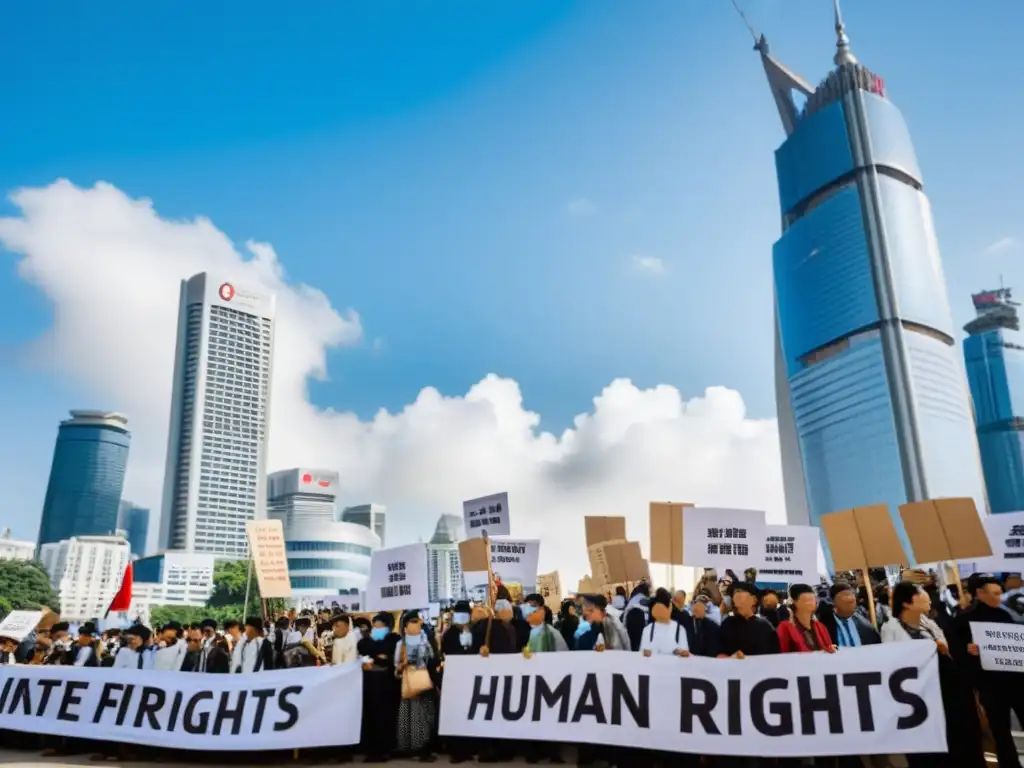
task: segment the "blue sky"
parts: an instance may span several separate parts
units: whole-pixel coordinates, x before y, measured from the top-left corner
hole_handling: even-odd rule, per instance
[[[7,192],[65,177],[82,186],[107,180],[134,197],[151,197],[163,217],[206,216],[237,242],[252,238],[273,243],[291,279],[317,286],[339,307],[358,310],[367,336],[361,347],[331,352],[329,381],[312,383],[313,402],[370,415],[379,408],[400,409],[426,384],[459,395],[490,371],[517,379],[543,427],[560,431],[613,377],[631,377],[638,385],[672,384],[689,397],[716,383],[738,389],[754,417],[773,417],[770,248],[779,231],[773,153],[783,136],[751,40],[727,0],[475,2],[307,2],[288,12],[266,1],[160,4],[67,2],[58,15],[44,4],[18,1],[6,7],[0,37],[5,119],[0,124],[0,188]],[[969,292],[998,283],[1022,284],[1022,122],[1017,35],[1024,26],[1024,4],[1008,0],[974,6],[848,0],[844,11],[854,53],[887,81],[888,95],[903,111],[913,133],[935,215],[955,317],[960,325],[970,317]],[[26,366],[19,351],[48,328],[52,313],[43,296],[18,276],[14,256],[0,252],[0,404],[0,419],[23,436],[2,452],[4,478],[21,488],[0,519],[33,537],[57,421],[69,407],[90,407],[88,390]],[[829,70],[834,43],[828,0],[747,0],[741,3],[781,59],[815,83]],[[662,271],[641,268],[637,259],[660,260]]]

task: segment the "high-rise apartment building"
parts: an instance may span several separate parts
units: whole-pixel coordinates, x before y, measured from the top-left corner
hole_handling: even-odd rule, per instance
[[[370,528],[380,539],[382,547],[386,546],[386,507],[380,504],[371,503],[359,505],[344,507],[339,520]]]
[[[1024,510],[1024,336],[1021,332],[1016,303],[1009,288],[980,292],[971,296],[978,316],[964,327],[968,335],[963,344],[967,375],[973,400],[976,427],[991,513],[1000,513]]]
[[[778,414],[789,522],[816,524],[822,514],[864,505],[888,503],[898,531],[904,530],[896,507],[908,501],[946,497],[972,497],[983,514],[986,508],[985,489],[967,387],[957,356],[952,319],[929,202],[922,190],[922,176],[907,126],[897,107],[888,100],[883,80],[853,57],[836,1],[835,20],[837,43],[833,71],[815,88],[772,57],[763,35],[757,46],[787,137],[775,154],[783,232],[773,248],[776,319],[776,378]]]
[[[430,602],[446,603],[460,599],[464,595],[464,590],[458,546],[458,542],[462,537],[462,519],[456,515],[442,515],[438,521],[434,533],[427,546],[427,561],[428,593]]]
[[[129,451],[130,439],[126,417],[121,414],[101,411],[76,410],[70,412],[70,418],[60,423],[42,514],[37,542],[38,546],[67,539],[74,536],[111,534],[115,532]]]
[[[122,500],[119,509],[117,529],[123,531],[129,542],[131,554],[137,558],[142,557],[146,554],[150,514],[150,509],[140,507],[130,501]]]
[[[9,528],[5,528],[0,534],[0,560],[32,560],[35,555],[36,546],[35,542],[14,539]]]
[[[272,473],[268,476],[267,487],[267,514],[268,518],[281,520],[285,528],[297,521],[310,521],[333,522],[336,518],[336,492],[339,480],[338,472],[305,468],[295,468]]]
[[[203,272],[181,283],[175,365],[160,536],[161,548],[212,554],[226,559],[247,557],[246,522],[266,517],[266,453],[273,350],[275,299]]]
[[[83,621],[92,620],[103,616],[121,585],[124,572],[130,558],[128,541],[119,535],[109,536],[78,536],[58,542],[45,543],[41,549],[41,562],[50,576],[52,585],[58,590],[61,608],[61,617],[71,621]]]

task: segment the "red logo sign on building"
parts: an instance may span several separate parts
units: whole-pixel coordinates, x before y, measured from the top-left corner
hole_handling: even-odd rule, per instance
[[[236,293],[234,287],[229,283],[223,283],[219,289],[219,295],[222,300],[227,301],[231,301],[235,294]]]
[[[302,475],[301,480],[302,484],[312,484],[313,479],[311,474],[306,473]]]

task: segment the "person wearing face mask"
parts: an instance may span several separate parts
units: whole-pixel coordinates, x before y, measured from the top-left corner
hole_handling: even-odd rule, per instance
[[[534,654],[541,653],[568,651],[568,647],[560,632],[551,625],[548,620],[549,613],[542,595],[536,594],[529,594],[523,607],[525,620],[530,629],[527,643],[523,650],[523,655],[530,659]],[[542,760],[548,760],[553,763],[562,763],[560,746],[557,742],[537,741],[527,741],[521,746],[527,764],[535,764]]]
[[[443,687],[443,668],[445,660],[450,656],[473,655],[472,613],[470,603],[464,599],[455,604],[450,624],[444,632],[441,639],[441,652],[442,660],[438,667],[439,687]],[[445,747],[451,763],[460,764],[471,760],[476,752],[476,741],[465,737],[445,737]]]
[[[392,631],[395,619],[390,613],[381,612],[374,616],[369,636],[358,641],[357,650],[363,661],[363,710],[361,743],[366,762],[373,763],[387,762],[395,746],[396,725],[401,691],[401,685],[395,674],[395,653],[400,637]]]
[[[631,650],[630,638],[622,624],[606,612],[607,600],[603,595],[589,595],[584,597],[583,619],[579,624],[575,633],[575,651]]]
[[[709,615],[710,598],[702,594],[695,597],[691,607],[692,628],[692,636],[690,640],[690,650],[693,655],[710,658],[714,658],[719,654],[721,628]]]
[[[512,625],[514,613],[510,595],[506,587],[502,586],[497,589],[494,607],[494,616],[489,620],[474,621],[471,631],[473,635],[475,652],[481,655],[518,653],[517,635]]]
[[[767,620],[777,629],[781,623],[788,620],[790,616],[789,610],[784,606],[780,606],[778,594],[772,588],[767,588],[762,592],[760,607],[760,615]]]
[[[417,755],[421,762],[434,762],[433,745],[437,721],[437,711],[435,693],[432,688],[411,696],[403,696],[398,711],[396,735],[397,752],[406,756]],[[395,648],[395,673],[400,681],[407,670],[429,671],[437,660],[418,612],[412,611],[404,617],[402,637]]]
[[[579,620],[576,604],[572,599],[568,598],[562,601],[559,611],[558,618],[555,625],[566,643],[567,647],[572,648],[574,644],[574,636]]]

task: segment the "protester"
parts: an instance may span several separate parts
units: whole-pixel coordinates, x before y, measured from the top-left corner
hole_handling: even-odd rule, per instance
[[[358,651],[363,660],[364,679],[363,692],[362,748],[366,755],[365,761],[373,763],[387,762],[395,746],[396,727],[401,685],[395,676],[395,653],[400,637],[392,631],[394,619],[390,613],[381,612],[374,617],[370,636],[358,641]]]
[[[651,623],[643,629],[639,650],[646,658],[655,655],[673,655],[687,658],[690,654],[687,632],[680,624],[672,619],[672,598],[666,589],[658,589],[650,603]]]
[[[966,650],[969,658],[964,659],[964,664],[978,692],[996,748],[996,752],[999,768],[1021,768],[1018,753],[1011,730],[1011,712],[1016,714],[1019,722],[1024,723],[1024,686],[1019,673],[982,670],[979,659],[980,653],[979,648],[972,635],[971,625],[978,622],[1002,624],[1014,624],[1013,619],[1001,605],[1002,587],[995,577],[983,576],[967,582],[973,602],[957,619],[961,640],[966,642]]]
[[[579,623],[579,619],[577,612],[576,603],[571,599],[566,598],[562,602],[559,611],[558,618],[555,625],[569,648],[573,647],[575,633]]]
[[[350,618],[344,614],[339,614],[331,618],[331,626],[332,640],[330,657],[332,665],[341,665],[358,661],[359,657],[357,632],[352,631]]]
[[[770,622],[757,614],[758,589],[755,585],[745,582],[738,582],[732,585],[732,600],[733,612],[721,621],[721,641],[718,658],[730,657],[737,658],[780,653],[779,636]]]
[[[698,595],[694,600],[691,606],[692,626],[692,636],[688,641],[692,655],[710,658],[718,657],[721,643],[721,628],[718,623],[708,617],[709,598],[705,595]]]
[[[421,762],[434,762],[433,746],[437,712],[432,680],[429,667],[437,661],[427,636],[423,631],[423,623],[418,612],[407,613],[403,620],[403,636],[396,645],[395,656],[395,674],[401,682],[401,701],[398,710],[396,740],[398,754],[407,756],[416,755]]]
[[[583,620],[579,623],[575,635],[575,650],[581,651],[590,650],[602,651],[606,650],[621,651],[631,651],[631,641],[624,626],[614,617],[606,612],[607,600],[603,595],[589,595],[584,597]]]
[[[85,622],[80,626],[77,642],[69,656],[69,662],[77,667],[99,667],[99,641],[95,638],[96,628],[92,622]]]
[[[796,584],[790,587],[790,597],[793,608],[791,618],[780,623],[777,628],[780,651],[784,653],[822,651],[835,652],[836,648],[824,624],[818,620],[815,614],[817,600],[813,588],[805,584]]]
[[[881,643],[881,639],[877,630],[857,610],[857,598],[853,587],[846,582],[836,581],[830,589],[832,608],[827,618],[818,614],[828,629],[832,643],[841,649],[849,649]]]
[[[143,626],[136,625],[124,630],[125,644],[118,649],[113,666],[117,668],[142,670],[153,668],[153,653],[145,647],[150,635],[149,629]]]
[[[781,623],[789,620],[790,616],[788,609],[784,606],[780,606],[778,594],[773,589],[769,588],[764,590],[761,596],[760,607],[760,615],[771,623],[777,629]]]
[[[639,650],[642,634],[650,619],[649,609],[650,603],[650,584],[642,582],[634,588],[622,617],[622,623],[625,627],[630,641],[631,650],[635,651]]]
[[[241,645],[239,671],[243,673],[251,673],[274,670],[274,647],[264,636],[264,623],[260,617],[249,617],[245,620],[244,641]]]
[[[17,639],[10,637],[6,637],[0,636],[0,665],[12,665],[17,663],[15,655],[19,644]]]
[[[179,671],[181,667],[187,652],[187,644],[183,637],[183,628],[179,623],[171,621],[164,625],[157,637],[157,647],[153,663],[153,669],[164,671]]]

